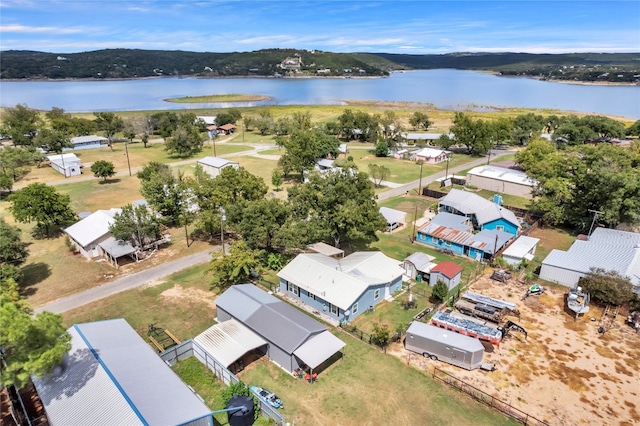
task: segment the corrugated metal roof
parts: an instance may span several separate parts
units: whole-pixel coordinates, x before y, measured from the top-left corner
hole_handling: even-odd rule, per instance
[[[496,230],[491,230],[485,229],[476,234],[467,242],[467,246],[481,249],[486,253],[492,254],[496,251],[499,251],[509,240],[513,238],[513,235],[504,231]]]
[[[75,154],[71,153],[63,154],[53,155],[47,156],[47,158],[50,162],[55,164],[60,167],[66,166],[67,167],[73,164],[81,164],[81,160]]]
[[[307,249],[317,252],[326,256],[344,256],[344,251],[323,242],[318,242],[311,244],[307,245]]]
[[[108,141],[108,138],[95,135],[89,135],[87,136],[80,136],[71,138],[70,140],[73,145],[77,144],[89,142],[97,142]]]
[[[454,347],[467,350],[472,352],[483,351],[484,347],[478,339],[445,330],[435,326],[416,321],[413,321],[407,330],[406,335],[414,335],[441,342],[446,343]]]
[[[468,217],[460,215],[450,213],[446,212],[440,212],[431,219],[431,223],[444,226],[462,231],[472,232],[473,228]]]
[[[112,223],[113,225],[115,213],[121,213],[122,209],[118,208],[113,208],[109,210],[99,210],[64,230],[68,235],[84,247],[109,233],[109,228]]]
[[[314,336],[294,351],[294,354],[312,369],[317,367],[334,354],[343,348],[346,344],[327,330],[319,334]]]
[[[421,252],[416,252],[404,259],[404,262],[408,262],[412,263],[417,270],[423,272],[428,272],[436,265],[432,261],[436,258]]]
[[[504,256],[508,256],[516,258],[524,258],[525,255],[534,248],[536,247],[540,239],[523,235],[517,238],[503,253]]]
[[[462,268],[454,262],[442,262],[437,265],[430,271],[433,273],[438,272],[444,274],[447,278],[451,279],[462,272]]]
[[[476,194],[469,192],[451,188],[450,192],[439,200],[439,205],[443,205],[451,207],[460,212],[466,215],[472,214],[476,216],[476,220],[480,226],[501,218],[519,227],[520,223],[514,213],[507,209],[491,201],[487,200]]]
[[[472,233],[432,223],[423,228],[419,231],[420,233],[451,242],[462,245],[464,245],[474,237]]]
[[[386,220],[388,224],[399,223],[406,223],[406,212],[385,207],[380,207],[380,212]]]
[[[68,330],[72,335],[72,347],[66,365],[51,376],[36,380],[36,387],[40,395],[45,395],[43,401],[52,425],[131,425],[138,424],[161,425],[177,425],[208,416],[212,413],[204,404],[157,355],[128,324],[123,318],[75,325]]]
[[[344,310],[350,309],[364,291],[372,284],[390,283],[402,275],[403,271],[399,262],[386,256],[380,252],[356,252],[342,259],[336,259],[318,254],[300,254],[281,270],[277,275],[282,278]]]
[[[446,155],[450,154],[450,151],[439,149],[430,148],[426,147],[419,150],[414,153],[412,153],[416,156],[418,156],[426,158],[436,158],[442,155]]]
[[[497,180],[519,184],[533,187],[535,185],[536,181],[528,177],[526,173],[522,171],[506,168],[488,165],[476,167],[468,171],[466,175],[472,175],[489,178]]]
[[[246,353],[261,346],[266,345],[266,341],[235,319],[231,319],[218,324],[214,325],[197,336],[193,339],[199,344],[216,359],[228,367]]]
[[[576,240],[567,251],[552,250],[547,257],[543,260],[542,264],[561,268],[586,274],[592,267],[615,271],[630,278],[631,282],[636,286],[640,286],[640,234],[604,228],[596,228],[587,241]]]
[[[291,354],[307,339],[311,336],[327,329],[324,325],[277,298],[263,291],[251,284],[234,285],[226,290],[216,301],[216,305],[236,318],[262,337]]]

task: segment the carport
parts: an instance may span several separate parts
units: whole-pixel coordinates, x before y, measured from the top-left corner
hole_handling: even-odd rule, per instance
[[[131,257],[134,261],[138,262],[137,249],[127,242],[110,237],[106,240],[99,244],[99,246],[107,257],[110,264],[112,264],[118,269],[118,258],[125,256]]]
[[[234,318],[212,326],[193,339],[210,355],[226,367],[230,367],[233,363],[237,361],[247,353],[260,347],[268,345],[268,342],[262,338],[238,321]]]
[[[310,368],[310,375],[313,376],[313,370],[342,349],[346,344],[327,330],[309,339],[292,353]]]

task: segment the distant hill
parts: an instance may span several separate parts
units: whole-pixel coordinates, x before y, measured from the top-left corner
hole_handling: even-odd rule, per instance
[[[107,79],[167,76],[221,77],[228,76],[267,76],[274,77],[307,76],[338,77],[385,76],[394,70],[407,69],[427,69],[446,68],[490,71],[507,76],[524,76],[555,80],[596,81],[623,83],[638,83],[640,79],[640,53],[529,54],[525,53],[455,53],[436,55],[415,55],[380,53],[335,53],[313,50],[279,49],[267,49],[250,52],[218,53],[127,49],[108,49],[81,53],[65,54],[15,50],[1,52],[0,79]]]

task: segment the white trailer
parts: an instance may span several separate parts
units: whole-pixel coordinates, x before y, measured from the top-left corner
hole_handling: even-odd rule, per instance
[[[413,321],[406,332],[405,344],[405,348],[429,358],[442,361],[468,370],[472,370],[481,367],[483,363],[484,346],[479,340],[471,337],[458,334],[438,327],[415,321]]]

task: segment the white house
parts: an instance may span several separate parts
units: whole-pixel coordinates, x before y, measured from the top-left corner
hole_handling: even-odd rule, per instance
[[[557,250],[552,250],[542,263],[540,274],[540,278],[569,287],[574,287],[578,282],[580,278],[587,274],[592,267],[616,271],[621,275],[629,278],[634,286],[634,292],[640,295],[640,234],[612,229],[604,228],[596,228],[587,240],[576,240],[567,251]]]
[[[536,183],[536,181],[528,177],[525,172],[512,169],[487,165],[476,167],[468,171],[466,177],[466,184],[475,186],[475,187],[492,191],[497,193],[514,195],[522,197],[531,198],[531,193]]]
[[[90,135],[86,136],[82,136],[74,137],[70,140],[73,145],[73,148],[68,148],[75,150],[87,149],[98,148],[102,146],[102,144],[108,144],[108,138],[100,136],[94,135]]]
[[[208,156],[197,161],[197,164],[201,166],[205,172],[207,172],[211,177],[215,177],[219,175],[224,168],[228,167],[239,168],[239,163],[235,162],[218,157]]]
[[[62,154],[46,156],[50,163],[51,167],[55,170],[67,177],[79,175],[81,174],[81,161],[75,154],[72,153]]]
[[[117,213],[121,213],[122,210],[118,208],[113,208],[109,210],[99,210],[67,228],[63,230],[69,237],[71,241],[83,256],[89,259],[100,256],[104,253],[100,248],[99,244],[104,242],[111,238],[111,234],[108,228],[114,223],[114,217]]]
[[[451,153],[452,152],[440,149],[428,148],[423,148],[417,151],[411,155],[417,161],[422,161],[427,164],[436,164],[448,160]]]

